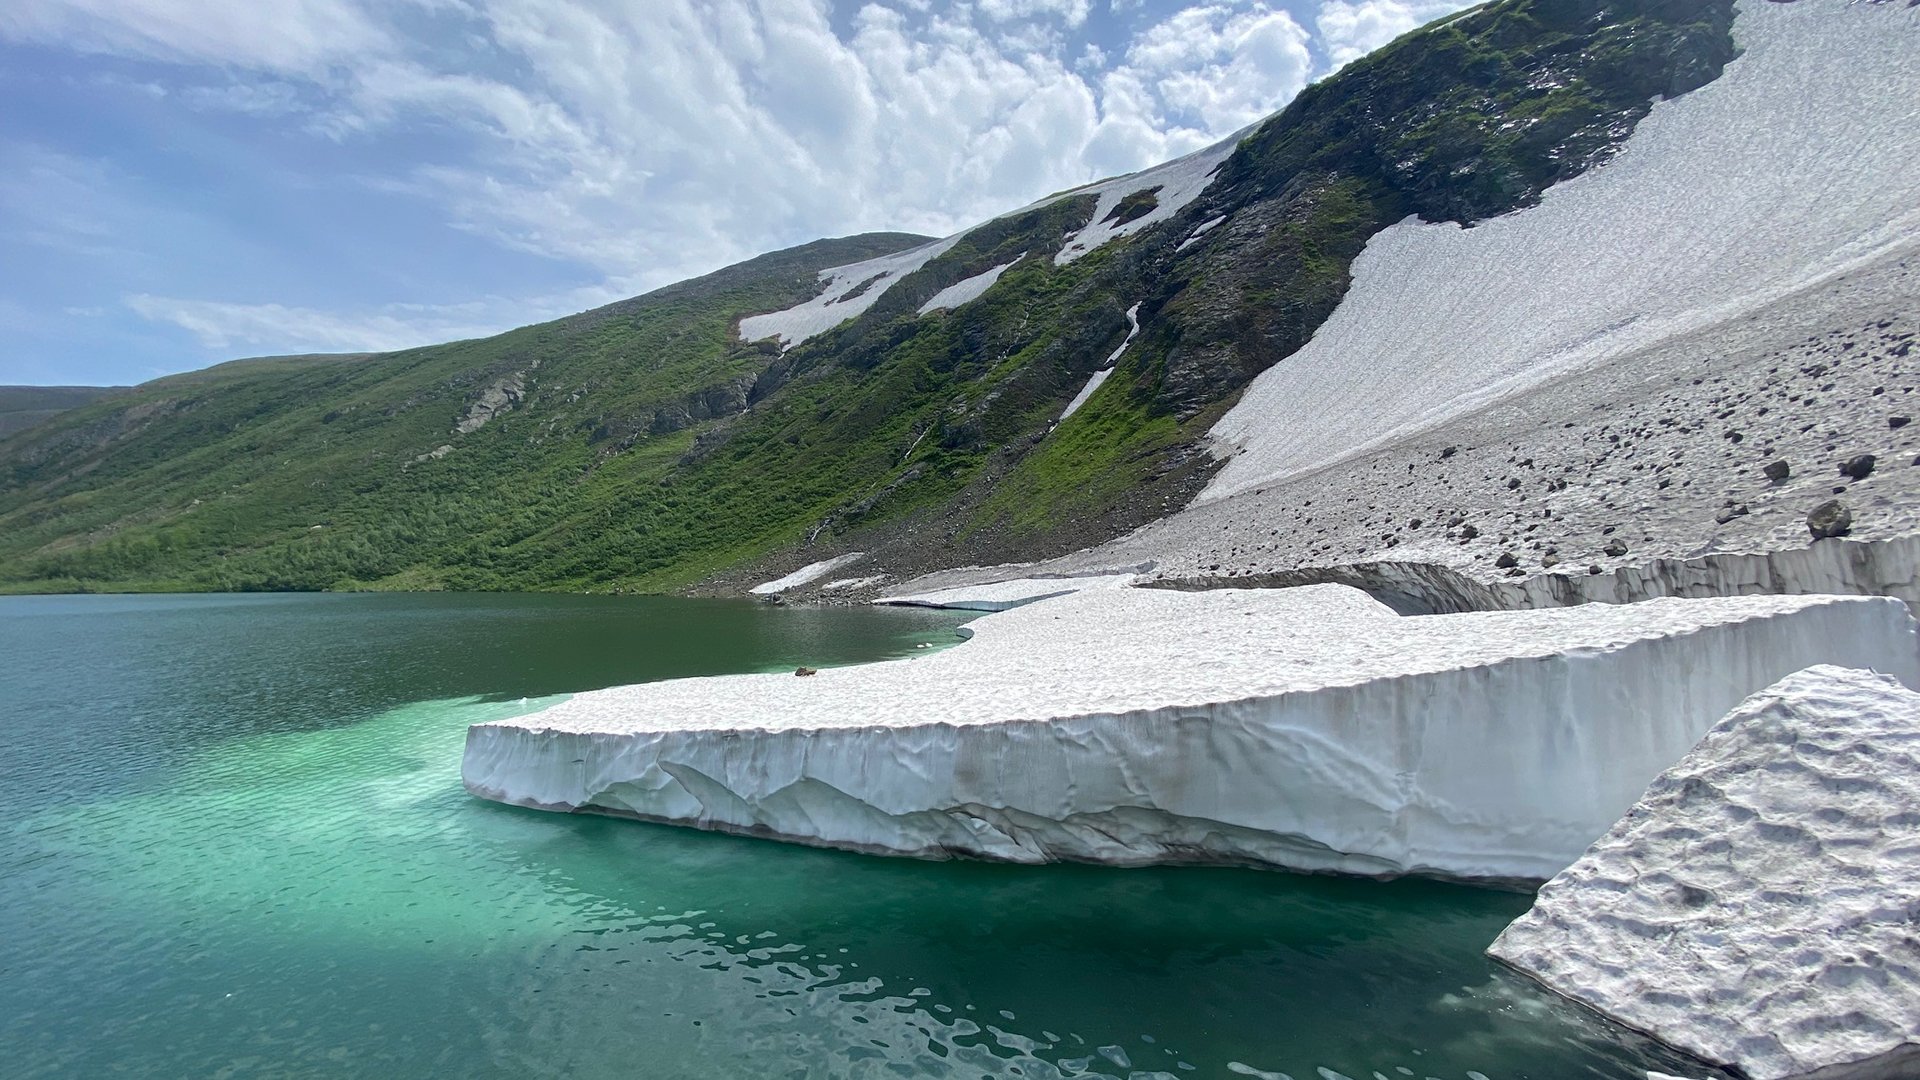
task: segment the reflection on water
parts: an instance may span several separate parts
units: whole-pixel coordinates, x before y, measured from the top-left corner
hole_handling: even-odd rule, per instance
[[[9,783],[0,793],[0,1040],[25,1075],[746,1077],[1053,1076],[1641,1077],[1647,1067],[1686,1067],[1564,1009],[1495,970],[1479,953],[1527,898],[1425,882],[1377,883],[1240,871],[1031,868],[876,859],[602,818],[548,815],[478,802],[460,791],[456,770],[465,725],[540,706],[539,695],[637,677],[897,656],[950,635],[952,617],[894,612],[779,612],[754,606],[564,598],[316,598],[0,601],[0,649],[34,662],[0,671]]]

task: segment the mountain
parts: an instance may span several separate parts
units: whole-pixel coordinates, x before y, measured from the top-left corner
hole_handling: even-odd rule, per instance
[[[11,590],[368,588],[734,590],[794,567],[857,551],[893,578],[955,566],[1060,557],[1274,487],[1356,455],[1403,428],[1410,437],[1472,413],[1491,387],[1593,370],[1572,342],[1538,340],[1509,327],[1487,338],[1495,362],[1473,363],[1475,329],[1447,323],[1442,363],[1421,368],[1420,323],[1392,313],[1434,300],[1458,266],[1387,304],[1362,287],[1370,318],[1394,323],[1390,353],[1318,350],[1317,332],[1365,344],[1348,289],[1394,276],[1382,246],[1425,234],[1498,239],[1608,177],[1644,174],[1636,132],[1658,104],[1660,124],[1745,64],[1750,21],[1877,18],[1906,32],[1913,16],[1805,0],[1780,16],[1729,0],[1501,0],[1416,31],[1310,87],[1281,112],[1233,139],[1158,168],[1060,194],[941,240],[886,234],[811,243],[595,311],[489,338],[325,364],[244,365],[145,385],[0,441],[0,588]],[[1374,524],[1372,508],[1342,517],[1359,555],[1377,554],[1394,529]],[[1285,519],[1255,514],[1263,533],[1312,529],[1311,492],[1291,490]],[[1534,324],[1566,330],[1556,312],[1522,302],[1529,283],[1488,265]],[[1283,377],[1326,379],[1312,409],[1290,416]],[[1613,341],[1617,311],[1584,302],[1578,334]],[[1781,143],[1737,96],[1717,122]],[[1677,318],[1634,339],[1640,348],[1713,323]],[[1234,558],[1188,543],[1181,556],[1198,572]],[[1712,202],[1711,178],[1673,174],[1664,179]],[[1785,297],[1809,279],[1795,262],[1769,295]],[[1895,111],[1847,97],[1831,109]],[[1804,234],[1844,247],[1838,226]],[[1305,545],[1292,562],[1330,556]],[[1565,227],[1605,232],[1589,217]]]
[[[0,438],[39,424],[63,412],[124,391],[125,387],[47,386],[0,386]]]

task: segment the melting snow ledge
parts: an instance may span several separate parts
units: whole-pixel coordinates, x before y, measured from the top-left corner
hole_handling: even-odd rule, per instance
[[[864,558],[865,552],[853,552],[804,566],[780,578],[752,587],[749,592],[756,595],[779,594],[815,581],[840,568]]]
[[[1483,879],[1545,879],[1568,865],[1722,714],[1753,690],[1815,663],[1871,666],[1920,682],[1920,652],[1907,608],[1895,599],[1771,596],[1402,618],[1350,587],[1186,593],[1122,588],[1088,590],[975,620],[970,643],[920,658],[821,671],[810,678],[771,674],[677,680],[584,693],[539,714],[471,728],[462,769],[467,789],[487,799],[557,811],[590,810],[857,850],[936,858],[969,856],[1029,863],[1068,859],[1130,865],[1168,862],[1252,864],[1381,875],[1414,872]]]
[[[1920,1076],[1920,953],[1914,942],[1915,883],[1920,877],[1920,696],[1883,675],[1818,666],[1795,674],[1744,701],[1647,790],[1643,799],[1575,864],[1543,888],[1533,909],[1507,929],[1489,952],[1553,989],[1692,1054],[1756,1080],[1865,1080]]]

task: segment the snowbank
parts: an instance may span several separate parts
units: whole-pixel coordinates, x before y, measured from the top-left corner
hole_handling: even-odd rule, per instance
[[[948,286],[936,294],[918,309],[918,314],[925,315],[937,310],[956,308],[982,295],[996,283],[1003,273],[1018,262],[1018,258]]]
[[[1920,868],[1920,696],[1884,675],[1818,666],[1792,675],[1740,704],[1681,761],[1660,775],[1633,809],[1573,865],[1543,888],[1533,909],[1505,931],[1489,952],[1561,993],[1702,1058],[1758,1080],[1806,1076],[1862,1078],[1920,1076],[1920,958],[1913,935]]]
[[[1122,588],[1129,585],[1138,578],[1133,572],[1078,576],[1051,576],[1016,578],[878,598],[873,603],[884,605],[929,607],[990,612],[1004,611],[1030,603],[1092,589]]]
[[[1664,596],[1695,598],[1766,594],[1886,595],[1902,599],[1920,611],[1920,534],[1879,541],[1822,540],[1809,546],[1772,551],[1715,553],[1688,559],[1652,559],[1597,575],[1579,569],[1571,573],[1544,573],[1503,581],[1485,581],[1445,565],[1408,561],[1379,560],[1254,573],[1225,581],[1214,576],[1166,577],[1150,583],[1164,588],[1285,587],[1314,584],[1342,584],[1362,589],[1405,614],[1554,607],[1593,602],[1631,603]]]
[[[739,325],[739,337],[745,342],[777,337],[786,349],[854,318],[871,308],[888,289],[952,248],[961,237],[957,235],[915,248],[850,265],[820,271],[822,290],[816,297],[792,308],[743,318]]]
[[[1377,234],[1355,263],[1352,289],[1309,344],[1259,376],[1212,432],[1219,452],[1233,455],[1201,497],[1208,501],[1335,462],[1673,336],[1749,311],[1894,250],[1920,248],[1920,114],[1920,9],[1911,5],[1739,0],[1734,36],[1743,52],[1714,83],[1655,106],[1611,163],[1548,189],[1540,206],[1463,229],[1408,220]]]
[[[813,676],[757,675],[681,680],[585,693],[540,714],[471,729],[462,771],[469,790],[488,799],[554,810],[588,809],[844,848],[928,857],[963,855],[1017,861],[1246,863],[1373,874],[1424,872],[1469,878],[1542,879],[1563,869],[1714,722],[1753,689],[1817,662],[1877,667],[1920,682],[1913,620],[1894,599],[1758,597],[1404,618],[1348,587],[1186,593],[1122,588],[1093,589],[975,620],[970,643],[920,659],[824,670]]]
[[[1183,251],[1196,244],[1208,233],[1226,221],[1226,215],[1221,215],[1207,220],[1196,227],[1176,248],[1176,253]]]
[[[1113,369],[1109,367],[1094,372],[1076,395],[1067,405],[1056,420],[1056,424],[1064,421],[1076,412],[1104,383],[1112,375]]]
[[[1135,339],[1140,329],[1138,314],[1141,304],[1135,303],[1126,312],[1130,327],[1126,336],[1107,358],[1102,368],[1091,375],[1087,382],[1064,409],[1055,422],[1056,426],[1075,413],[1104,383],[1111,375],[1115,365]]]
[[[876,585],[883,582],[888,578],[886,574],[839,579],[826,582],[818,587],[823,591],[841,591],[858,589]]]
[[[1088,225],[1067,238],[1055,258],[1056,265],[1066,264],[1116,238],[1130,235],[1170,218],[1195,200],[1212,182],[1219,167],[1228,159],[1245,133],[1244,129],[1213,145],[1186,156],[1134,174],[1104,181],[1065,193],[1060,198],[1098,195],[1097,204]],[[1156,205],[1145,214],[1123,224],[1108,217],[1125,197],[1154,189]]]
[[[817,580],[838,569],[864,558],[864,552],[854,552],[804,566],[780,578],[752,587],[749,592],[756,595],[778,594]]]

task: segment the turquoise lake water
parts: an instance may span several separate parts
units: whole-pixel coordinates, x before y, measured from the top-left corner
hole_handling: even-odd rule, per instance
[[[1528,897],[1421,881],[1384,883],[1237,870],[1041,868],[881,859],[603,818],[547,814],[475,801],[460,788],[458,761],[467,724],[529,711],[560,693],[646,679],[910,657],[922,643],[949,644],[959,619],[939,612],[780,608],[742,602],[546,596],[293,596],[0,598],[0,1075],[11,1077],[1073,1077],[1632,1078],[1685,1065],[1530,989],[1480,954]]]

